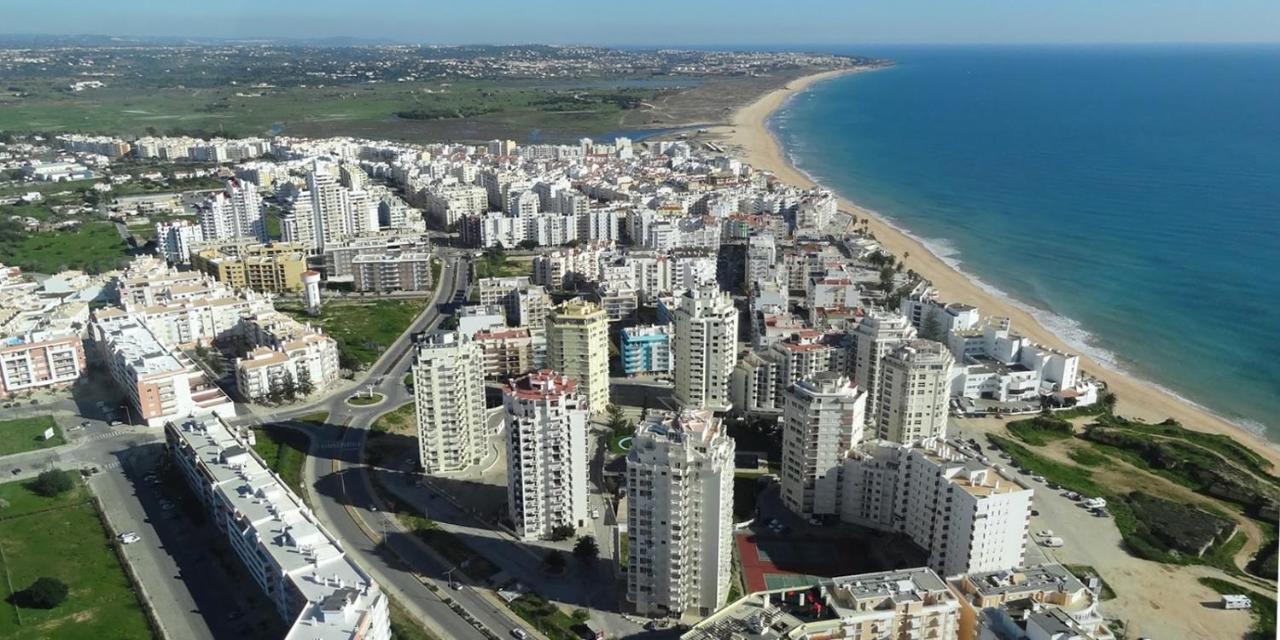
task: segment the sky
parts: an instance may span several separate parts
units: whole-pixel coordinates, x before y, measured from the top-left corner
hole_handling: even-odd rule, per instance
[[[14,34],[316,38],[341,36],[429,44],[524,43],[628,45],[759,45],[782,44],[846,45],[870,43],[1095,43],[1280,42],[1280,0],[773,0],[767,3],[756,0],[485,0],[469,2],[432,0],[379,0],[371,3],[346,0],[224,0],[217,2],[182,0],[0,0],[0,32]]]

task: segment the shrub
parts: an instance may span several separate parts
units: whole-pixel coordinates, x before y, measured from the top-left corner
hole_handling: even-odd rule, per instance
[[[71,474],[60,470],[48,470],[41,473],[32,484],[32,490],[38,494],[47,497],[55,497],[72,489],[74,484]]]
[[[51,609],[59,605],[66,599],[69,590],[67,585],[61,581],[51,577],[41,577],[25,590],[20,593],[21,606],[32,608]]]

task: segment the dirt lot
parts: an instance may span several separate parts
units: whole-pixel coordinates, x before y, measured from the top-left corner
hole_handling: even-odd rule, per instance
[[[1196,582],[1199,577],[1211,576],[1239,582],[1219,570],[1203,566],[1172,566],[1135,558],[1124,549],[1119,532],[1112,520],[1094,517],[1076,503],[1025,477],[1029,485],[1036,488],[1035,505],[1041,515],[1031,518],[1031,534],[1048,528],[1067,543],[1059,549],[1048,549],[1029,541],[1028,562],[1033,564],[1039,557],[1066,564],[1092,565],[1118,595],[1101,606],[1105,616],[1127,622],[1129,637],[1208,639],[1242,638],[1249,629],[1252,619],[1248,612],[1221,610],[1218,594]],[[1165,489],[1189,501],[1203,500],[1184,488],[1148,474],[1130,474],[1115,470],[1098,475],[1099,480],[1112,486],[1138,488],[1163,494]],[[981,438],[984,433],[1005,433],[1004,422],[989,419],[954,421],[963,437]],[[1035,453],[1045,453],[1056,459],[1065,460],[1065,444],[1057,443],[1058,452],[1046,451],[1044,447],[1035,447]]]

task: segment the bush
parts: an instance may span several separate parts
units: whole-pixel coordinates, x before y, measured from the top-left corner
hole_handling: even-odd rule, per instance
[[[47,497],[55,497],[72,489],[74,484],[71,474],[60,470],[48,470],[41,473],[32,484],[32,489],[35,493]]]
[[[1008,424],[1008,430],[1015,436],[1028,444],[1035,446],[1043,446],[1052,441],[1070,438],[1073,434],[1073,426],[1065,420],[1047,416],[1037,416],[1029,419],[1015,421]]]
[[[25,590],[19,593],[19,605],[30,608],[51,609],[59,605],[66,599],[69,590],[67,585],[61,581],[51,577],[41,577]]]
[[[576,530],[571,525],[558,525],[551,530],[551,541],[561,541],[569,539],[575,534]]]

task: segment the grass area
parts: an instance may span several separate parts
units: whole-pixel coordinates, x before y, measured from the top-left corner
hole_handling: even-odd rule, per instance
[[[1089,448],[1073,448],[1068,452],[1068,456],[1075,462],[1086,467],[1095,467],[1110,463],[1111,459],[1105,454],[1097,450]]]
[[[1096,577],[1102,585],[1098,596],[1101,601],[1107,601],[1115,598],[1116,594],[1113,590],[1093,567],[1089,565],[1071,564],[1063,566],[1070,572],[1087,585],[1087,582],[1090,577]]]
[[[1203,577],[1198,579],[1201,584],[1223,595],[1245,594],[1249,596],[1252,601],[1251,612],[1254,618],[1254,624],[1247,636],[1248,640],[1270,640],[1277,637],[1277,626],[1276,622],[1277,608],[1277,603],[1275,599],[1244,588],[1225,580],[1208,577]]]
[[[66,443],[61,429],[56,423],[51,416],[40,416],[33,418],[24,418],[0,421],[0,455],[6,455],[40,449],[55,447]],[[46,430],[51,428],[55,431],[52,439],[45,440],[43,436]]]
[[[1220,569],[1227,573],[1238,575],[1242,573],[1240,569],[1235,563],[1234,559],[1247,541],[1247,535],[1242,531],[1237,531],[1225,542],[1212,546],[1201,558],[1203,563]]]
[[[434,635],[423,629],[399,601],[387,594],[389,605],[389,613],[391,636],[392,640],[438,640]]]
[[[1150,424],[1132,421],[1110,415],[1100,416],[1098,423],[1101,426],[1182,440],[1220,454],[1228,460],[1244,464],[1252,471],[1262,474],[1269,474],[1272,468],[1272,464],[1256,452],[1227,435],[1207,433],[1188,429],[1176,421],[1168,420],[1158,424]]]
[[[403,383],[406,388],[411,391],[414,389],[414,375],[412,371],[406,373],[403,379]]]
[[[495,277],[524,276],[531,274],[532,262],[519,262],[499,253],[489,253],[473,262],[476,279]]]
[[[438,287],[443,266],[442,261],[438,259],[431,259],[431,280],[432,284]]]
[[[1070,464],[1060,463],[1031,452],[1025,447],[1009,439],[994,435],[988,435],[989,440],[1008,454],[1016,466],[1026,469],[1029,473],[1042,476],[1049,482],[1087,496],[1100,496],[1108,494],[1093,478],[1089,470]]]
[[[524,594],[512,601],[508,605],[516,614],[530,625],[547,636],[551,640],[579,640],[580,637],[572,629],[578,622],[562,611],[555,605],[539,596],[532,594]]]
[[[377,433],[413,433],[416,429],[416,406],[414,402],[407,402],[399,407],[378,417],[371,426],[371,430]]]
[[[305,434],[288,428],[276,425],[265,425],[254,429],[256,438],[253,448],[263,459],[271,470],[281,477],[290,488],[300,497],[304,495],[302,484],[302,467],[305,462],[309,448],[309,441]]]
[[[323,307],[320,316],[307,316],[300,306],[278,303],[277,308],[304,321],[319,325],[338,343],[341,366],[350,369],[363,369],[373,364],[410,325],[417,316],[425,309],[427,302],[425,298],[409,299],[355,300],[329,300]]]
[[[386,398],[382,394],[376,393],[368,394],[362,393],[357,395],[349,397],[346,401],[349,404],[356,406],[370,406],[381,402]]]
[[[288,134],[319,137],[342,134],[403,139],[426,135],[438,140],[461,139],[468,128],[480,139],[504,132],[513,135],[539,129],[589,134],[616,130],[623,115],[656,92],[652,89],[620,89],[608,87],[544,87],[521,81],[453,80],[447,83],[421,82],[275,87],[241,95],[245,88],[233,86],[147,87],[144,91],[128,82],[117,82],[104,88],[78,93],[57,92],[24,85],[32,96],[2,101],[0,111],[0,130],[56,132],[72,130],[108,134],[141,135],[150,133],[237,137],[265,135],[274,128]]]
[[[88,222],[67,230],[29,232],[19,224],[5,220],[0,220],[0,255],[4,255],[4,263],[31,272],[53,274],[65,269],[79,269],[91,273],[100,273],[121,267],[127,259],[126,246],[113,225],[101,222]]]
[[[1043,446],[1053,441],[1071,438],[1073,434],[1073,428],[1070,422],[1052,417],[1042,416],[1037,416],[1032,418],[1010,422],[1007,426],[1010,433],[1027,444],[1035,446]]]
[[[9,585],[18,590],[25,589],[40,577],[53,577],[69,586],[68,599],[52,609],[19,608],[11,604],[3,604],[4,613],[0,614],[0,638],[56,638],[70,640],[98,640],[102,638],[153,638],[144,612],[87,491],[77,483],[76,489],[54,498],[46,498],[33,493],[22,483],[0,484],[0,495],[9,505],[0,510],[0,567],[8,579],[0,582],[0,590],[6,602],[12,594]]]

